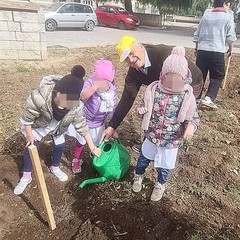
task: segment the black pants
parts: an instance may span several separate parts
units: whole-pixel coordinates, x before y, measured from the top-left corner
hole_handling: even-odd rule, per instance
[[[225,66],[224,53],[208,51],[198,50],[197,54],[196,63],[196,64],[200,69],[202,71],[204,84],[205,84],[206,78],[209,71],[210,80],[210,83],[207,91],[206,96],[208,96],[214,101],[216,98],[220,87],[225,75]]]

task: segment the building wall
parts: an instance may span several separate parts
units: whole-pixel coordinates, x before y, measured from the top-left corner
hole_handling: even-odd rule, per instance
[[[4,1],[0,3],[0,59],[13,59],[36,60],[47,59],[47,48],[45,38],[45,31],[44,18],[43,14],[38,12],[39,8],[38,6],[30,3],[16,3]]]

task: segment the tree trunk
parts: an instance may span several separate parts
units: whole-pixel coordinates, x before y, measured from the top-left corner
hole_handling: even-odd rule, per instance
[[[125,8],[129,13],[133,14],[132,5],[131,0],[125,0],[124,2]]]

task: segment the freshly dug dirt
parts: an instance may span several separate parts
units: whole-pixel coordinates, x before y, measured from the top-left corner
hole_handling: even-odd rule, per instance
[[[63,48],[50,50],[49,57],[47,61],[23,61],[15,62],[1,61],[0,116],[0,159],[1,163],[0,174],[1,179],[0,190],[0,238],[6,240],[60,239],[97,240],[152,240],[159,239],[186,240],[214,239],[235,240],[240,239],[240,124],[240,55],[233,55],[225,90],[220,90],[217,103],[219,108],[216,112],[200,106],[201,125],[194,138],[193,143],[187,152],[182,149],[179,157],[177,166],[172,173],[163,198],[160,202],[155,203],[150,201],[150,197],[156,175],[155,169],[151,166],[147,171],[143,189],[138,195],[132,192],[131,187],[134,168],[138,155],[130,149],[132,145],[141,141],[143,135],[140,129],[140,122],[135,115],[135,105],[127,116],[119,129],[120,139],[130,152],[131,158],[131,167],[125,178],[119,182],[109,182],[102,184],[89,185],[82,189],[77,186],[86,179],[98,176],[91,163],[92,159],[86,149],[84,156],[83,172],[74,176],[71,172],[71,161],[73,153],[74,139],[68,138],[64,157],[62,163],[63,169],[69,176],[69,181],[65,183],[58,182],[48,170],[51,158],[51,146],[47,140],[41,145],[40,154],[46,182],[57,226],[54,231],[50,231],[46,221],[46,217],[35,179],[21,196],[14,196],[13,190],[21,175],[23,152],[26,141],[21,135],[18,120],[30,91],[38,86],[43,76],[54,74],[68,74],[74,64],[81,64],[86,68],[87,76],[92,74],[94,61],[101,58],[112,60],[116,66],[116,79],[120,97],[123,89],[124,81],[127,70],[127,66],[118,62],[114,46],[76,49],[69,50]],[[193,50],[187,50],[187,55],[194,60]],[[140,100],[144,91],[144,86],[137,99]]]

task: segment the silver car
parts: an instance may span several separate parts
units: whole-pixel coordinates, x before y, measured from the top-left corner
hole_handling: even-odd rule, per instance
[[[56,3],[49,6],[49,7],[44,10],[45,23],[45,27],[46,31],[54,31],[58,28],[62,27],[66,28],[71,27],[77,27],[84,28],[88,31],[92,31],[93,30],[95,25],[97,25],[97,17],[93,8],[89,5],[77,3]]]

